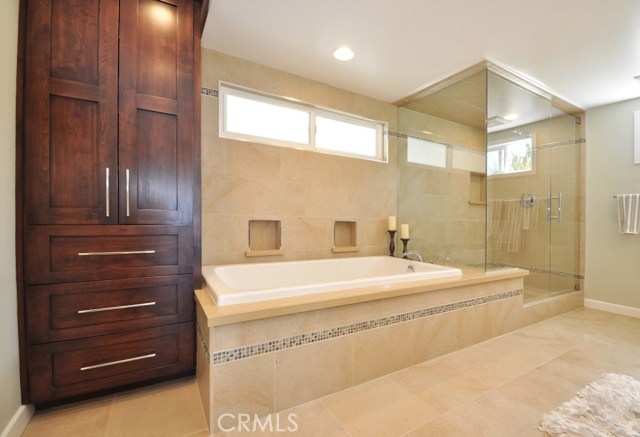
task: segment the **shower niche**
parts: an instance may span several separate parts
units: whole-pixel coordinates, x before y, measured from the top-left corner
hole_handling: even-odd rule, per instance
[[[525,280],[525,304],[534,303],[563,293],[581,289],[583,268],[584,158],[583,111],[536,86],[511,71],[489,62],[483,62],[398,102],[398,161],[399,171],[398,216],[412,228],[412,247],[438,263],[485,270],[515,267],[528,269],[531,273]]]

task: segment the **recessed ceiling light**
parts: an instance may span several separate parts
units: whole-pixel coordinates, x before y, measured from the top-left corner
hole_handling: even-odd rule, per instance
[[[516,120],[519,116],[519,114],[511,113],[512,114],[505,115],[504,118],[510,121],[512,121]]]
[[[346,61],[351,60],[354,56],[354,54],[353,50],[348,47],[344,46],[338,48],[334,50],[333,55],[337,60]]]

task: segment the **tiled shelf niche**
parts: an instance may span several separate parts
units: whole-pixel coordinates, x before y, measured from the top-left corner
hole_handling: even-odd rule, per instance
[[[282,233],[281,221],[277,220],[249,220],[248,225],[249,243],[249,247],[245,255],[249,257],[266,256],[281,255],[283,252],[281,248],[281,231]]]
[[[354,252],[358,251],[357,242],[357,223],[354,221],[335,221],[334,226],[334,245],[332,249],[334,253]]]
[[[476,205],[486,205],[486,175],[482,173],[471,172],[470,175],[469,200],[469,204]]]

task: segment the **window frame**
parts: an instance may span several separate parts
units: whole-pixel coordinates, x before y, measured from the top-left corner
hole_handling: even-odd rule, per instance
[[[378,162],[388,163],[388,122],[370,119],[353,114],[313,105],[295,99],[263,93],[259,91],[225,82],[219,82],[219,136],[223,138],[289,148],[339,156],[354,158]],[[227,130],[226,100],[228,95],[235,96],[255,101],[297,110],[309,113],[309,143],[301,143],[235,132]],[[317,116],[337,121],[365,127],[371,127],[375,129],[376,143],[376,156],[365,155],[332,149],[317,148],[316,143],[316,120]]]
[[[493,144],[487,146],[487,166],[486,171],[488,177],[503,177],[524,176],[534,174],[536,173],[536,152],[536,141],[535,134],[531,132],[527,137],[511,139]],[[501,150],[507,151],[509,145],[520,142],[524,142],[526,140],[531,140],[531,169],[521,171],[509,172],[489,173],[488,162],[488,153],[492,151]]]

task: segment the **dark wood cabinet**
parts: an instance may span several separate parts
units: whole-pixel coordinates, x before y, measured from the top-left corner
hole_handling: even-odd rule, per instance
[[[18,270],[24,402],[43,404],[193,372],[195,351],[193,289],[199,273],[199,197],[199,42],[207,0],[22,0],[23,29],[20,41],[23,77],[19,81],[22,144],[18,144],[18,191],[20,228],[18,254],[24,256]]]

